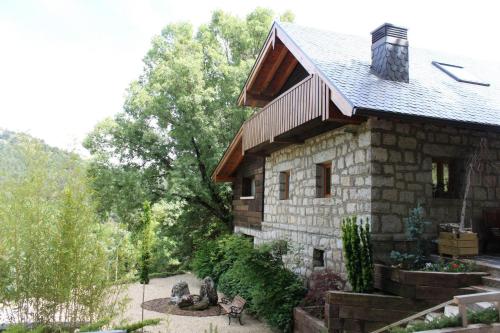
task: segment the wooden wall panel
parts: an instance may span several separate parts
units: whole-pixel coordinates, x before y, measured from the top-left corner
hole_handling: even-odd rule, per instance
[[[232,185],[233,187],[233,199],[232,203],[233,209],[233,221],[235,226],[254,228],[260,229],[262,220],[263,210],[264,180],[264,158],[257,156],[249,156],[247,155],[238,169]],[[243,177],[255,177],[255,194],[254,199],[247,199],[241,200],[242,192]]]
[[[273,142],[275,137],[318,117],[322,117],[322,120],[327,120],[329,113],[328,107],[330,95],[328,86],[316,75],[310,75],[268,104],[258,112],[256,113],[243,124],[243,135],[242,140],[243,152],[267,141]]]

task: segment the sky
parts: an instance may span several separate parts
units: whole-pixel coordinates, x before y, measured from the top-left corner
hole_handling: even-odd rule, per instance
[[[0,128],[25,132],[42,139],[51,145],[84,153],[81,143],[86,134],[101,120],[121,111],[129,83],[140,75],[143,67],[142,59],[149,48],[151,40],[169,22],[188,21],[197,26],[210,20],[212,10],[221,9],[242,17],[258,6],[271,8],[278,14],[290,9],[295,15],[295,22],[302,25],[368,37],[371,31],[386,21],[407,27],[410,46],[440,50],[469,57],[500,62],[500,36],[499,2],[492,0],[432,0],[331,0],[327,1],[303,0],[217,0],[211,1],[173,0],[0,0]]]

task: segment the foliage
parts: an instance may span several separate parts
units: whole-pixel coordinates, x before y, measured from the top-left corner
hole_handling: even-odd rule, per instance
[[[218,329],[217,326],[213,326],[212,323],[210,323],[208,331],[206,330],[204,330],[204,333],[218,333]]]
[[[161,319],[156,318],[154,319],[147,319],[129,324],[116,327],[112,328],[115,330],[125,330],[127,333],[134,332],[144,327],[149,326],[153,326],[158,325],[161,321]]]
[[[150,265],[151,257],[151,241],[152,236],[151,231],[151,218],[151,207],[149,202],[145,201],[143,205],[142,228],[142,235],[140,265],[139,269],[140,283],[143,284],[149,284]]]
[[[4,272],[0,287],[0,302],[12,310],[10,315],[13,322],[36,322],[49,324],[62,321],[72,324],[79,322],[95,320],[104,315],[112,315],[116,305],[108,303],[111,293],[117,289],[109,287],[109,259],[106,246],[108,240],[103,238],[91,193],[88,187],[84,165],[77,157],[72,155],[59,165],[55,165],[52,159],[52,154],[41,142],[24,137],[15,144],[15,149],[23,164],[22,174],[0,176],[0,235],[0,256],[4,266],[10,268]]]
[[[457,327],[461,326],[461,318],[458,316],[442,316],[437,318],[430,321],[422,321],[416,322],[409,326],[405,328],[398,327],[390,330],[391,333],[408,333],[438,329]],[[477,311],[468,311],[467,315],[469,324],[491,324],[499,321],[499,315],[497,310],[493,308],[488,308],[483,310]]]
[[[203,242],[195,253],[192,263],[192,267],[197,276],[201,279],[210,276],[214,281],[217,284],[222,274],[230,269],[234,265],[236,261],[241,260],[249,256],[253,249],[253,245],[247,238],[236,235],[225,235],[215,240]]]
[[[361,219],[359,225],[356,216],[344,218],[342,226],[342,239],[348,277],[349,282],[354,292],[370,292],[373,288],[373,255],[370,237],[371,237],[370,226],[367,220],[365,224]]]
[[[247,301],[247,307],[249,311],[264,319],[271,325],[283,331],[291,331],[293,308],[297,306],[304,295],[305,291],[302,280],[284,266],[282,258],[288,246],[282,241],[275,242],[254,248],[250,241],[240,236],[224,236],[217,240],[205,243],[195,254],[193,265],[194,270],[199,277],[211,276],[218,281],[218,289],[231,299],[238,294]]]
[[[8,327],[5,331],[2,332],[7,333],[68,333],[68,331],[63,329],[63,328],[52,326],[41,325],[33,328],[28,328],[24,325],[19,324],[17,325],[12,325]]]
[[[450,260],[446,261],[442,259],[436,263],[426,263],[422,270],[425,271],[448,272],[473,272],[478,271],[477,265],[472,262],[466,262],[458,260]]]
[[[424,220],[423,215],[424,211],[420,203],[416,208],[412,209],[408,218],[405,219],[406,232],[407,240],[411,241],[414,243],[411,247],[411,251],[408,253],[401,253],[397,251],[391,251],[390,257],[394,264],[404,269],[419,269],[423,267],[426,261],[426,257],[428,250],[428,242],[424,237],[425,229],[427,225],[430,225],[430,222]]]
[[[34,328],[27,328],[25,325],[20,324],[9,326],[3,333],[65,333],[69,331],[56,326],[42,325],[38,326]],[[144,327],[158,325],[161,321],[161,319],[149,319],[125,325],[120,325],[112,329],[115,330],[123,330],[129,333],[134,332]],[[109,318],[106,318],[93,323],[79,327],[79,332],[89,332],[101,330],[105,327],[109,326],[111,321]]]
[[[318,271],[314,271],[310,276],[308,280],[308,290],[306,295],[302,303],[304,307],[313,306],[319,306],[323,307],[325,303],[325,295],[327,291],[340,290],[344,290],[346,283],[346,281],[338,274],[329,269]]]
[[[166,227],[162,230],[177,242],[176,255],[183,260],[190,255],[200,239],[213,239],[231,230],[232,220],[230,209],[231,195],[229,185],[212,183],[210,175],[230,141],[252,110],[235,106],[237,97],[265,39],[274,15],[272,11],[259,8],[250,13],[244,20],[221,11],[215,11],[209,23],[201,25],[196,32],[189,23],[170,24],[163,29],[160,35],[153,38],[151,47],[144,59],[144,71],[138,79],[130,84],[123,112],[100,123],[86,139],[84,146],[92,153],[91,174],[98,199],[101,214],[108,216],[116,215],[119,220],[129,224],[130,230],[134,230],[134,217],[145,199],[154,204],[162,200],[178,206],[176,223]],[[285,21],[294,19],[292,14],[286,13],[280,18]]]
[[[109,325],[111,321],[111,318],[104,318],[92,323],[88,324],[80,327],[79,330],[81,332],[91,332],[100,330],[104,327]]]

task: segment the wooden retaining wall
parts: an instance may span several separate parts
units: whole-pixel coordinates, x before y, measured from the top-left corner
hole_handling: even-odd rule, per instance
[[[331,291],[326,294],[325,317],[325,321],[328,328],[328,332],[369,332],[410,316],[429,307],[429,303],[425,301],[421,301],[413,300],[397,296],[392,296],[372,294],[365,294],[335,291]]]
[[[382,265],[375,265],[375,288],[391,294],[418,300],[426,300],[431,303],[438,304],[451,299],[455,296],[478,292],[469,286],[481,285],[481,277],[488,274],[483,272],[461,273],[431,272],[401,270]]]
[[[325,322],[309,314],[305,309],[296,307],[294,310],[294,333],[323,333],[327,332],[327,327],[325,326]]]

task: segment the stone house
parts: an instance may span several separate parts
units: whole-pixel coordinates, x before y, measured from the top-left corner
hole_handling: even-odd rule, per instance
[[[275,239],[286,239],[303,248],[305,259],[303,273],[307,274],[317,267],[326,267],[343,272],[341,225],[343,217],[354,215],[371,221],[375,252],[378,259],[385,260],[392,249],[406,249],[404,219],[419,202],[424,207],[426,218],[433,223],[427,230],[428,237],[436,238],[438,223],[458,222],[465,177],[466,161],[485,139],[489,162],[478,176],[474,177],[467,213],[467,223],[480,232],[483,209],[500,205],[500,65],[408,47],[407,29],[385,23],[371,33],[371,40],[303,27],[292,24],[275,22],[239,97],[239,105],[259,108],[241,127],[212,175],[214,182],[232,182],[235,232],[253,237],[255,244]]]

